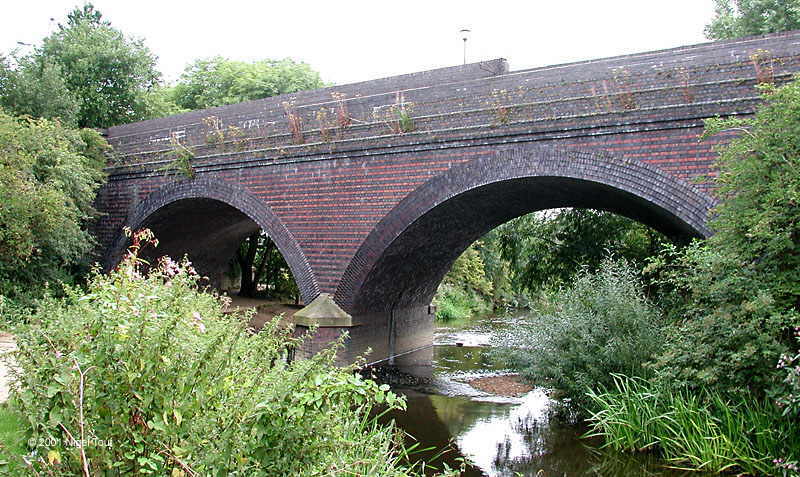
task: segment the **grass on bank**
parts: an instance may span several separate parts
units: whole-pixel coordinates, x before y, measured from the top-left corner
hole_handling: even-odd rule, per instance
[[[676,468],[717,472],[743,472],[750,475],[798,475],[782,464],[797,462],[800,457],[800,427],[771,402],[749,399],[743,396],[737,399],[727,399],[716,393],[691,394],[657,387],[641,379],[615,375],[613,388],[602,392],[589,391],[588,395],[597,411],[588,419],[594,429],[592,436],[603,436],[606,446],[619,451],[635,452],[656,451]]]
[[[4,472],[10,475],[23,471],[21,456],[25,454],[26,450],[25,443],[26,435],[24,418],[7,404],[2,404],[0,407],[0,471]]]

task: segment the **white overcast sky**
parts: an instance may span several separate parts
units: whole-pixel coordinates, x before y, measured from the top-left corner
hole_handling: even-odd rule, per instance
[[[128,34],[144,38],[147,45],[159,58],[159,65],[167,80],[175,80],[188,62],[196,58],[218,55],[243,60],[290,57],[310,64],[328,82],[342,84],[462,63],[462,42],[459,30],[466,27],[473,31],[467,45],[468,62],[505,57],[513,70],[705,42],[702,31],[713,15],[713,0],[636,0],[460,1],[426,0],[320,1],[264,0],[260,1],[94,0],[94,4],[114,26]],[[6,52],[17,46],[17,42],[37,44],[80,0],[4,0],[0,25],[0,51]]]

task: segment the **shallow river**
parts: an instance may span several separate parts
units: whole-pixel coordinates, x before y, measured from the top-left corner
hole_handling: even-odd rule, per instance
[[[441,468],[443,462],[455,468],[465,456],[470,463],[465,476],[501,476],[532,475],[544,477],[585,476],[645,476],[674,477],[683,475],[701,477],[699,473],[685,473],[667,469],[653,456],[632,456],[597,450],[600,441],[580,438],[588,430],[580,425],[570,425],[552,416],[556,406],[543,389],[535,389],[520,398],[508,398],[489,395],[473,388],[465,382],[477,377],[501,374],[505,371],[493,365],[487,356],[492,335],[513,324],[514,318],[488,318],[475,325],[459,330],[443,328],[437,330],[434,349],[433,378],[431,384],[413,388],[399,388],[395,390],[407,397],[408,411],[391,415],[399,426],[419,442],[419,447],[436,449],[416,454],[416,458]],[[444,455],[436,457],[444,449]]]

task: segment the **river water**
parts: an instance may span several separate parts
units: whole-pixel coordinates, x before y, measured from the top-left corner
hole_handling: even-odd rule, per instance
[[[435,336],[433,377],[430,383],[409,388],[397,387],[395,391],[406,396],[408,405],[407,412],[396,412],[389,415],[409,436],[409,443],[417,442],[420,449],[429,448],[434,449],[415,453],[414,459],[441,469],[444,463],[454,468],[467,459],[467,476],[504,476],[527,475],[543,477],[591,476],[627,477],[639,476],[677,477],[682,475],[697,477],[702,474],[669,470],[651,454],[634,456],[599,450],[600,440],[580,438],[589,430],[580,424],[569,424],[555,415],[558,407],[544,389],[536,388],[519,398],[500,397],[479,391],[465,383],[473,378],[508,373],[489,360],[488,354],[491,337],[520,318],[511,317],[485,318],[462,329],[439,328]]]

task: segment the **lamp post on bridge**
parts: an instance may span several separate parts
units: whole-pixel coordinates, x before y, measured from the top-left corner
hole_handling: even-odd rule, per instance
[[[463,63],[465,66],[466,62],[466,55],[467,41],[472,30],[468,29],[465,28],[460,30],[460,33],[462,37],[463,41]]]

